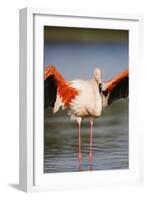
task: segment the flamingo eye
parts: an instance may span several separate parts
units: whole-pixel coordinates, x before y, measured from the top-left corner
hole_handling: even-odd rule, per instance
[[[101,94],[102,92],[102,83],[99,83],[99,90]]]

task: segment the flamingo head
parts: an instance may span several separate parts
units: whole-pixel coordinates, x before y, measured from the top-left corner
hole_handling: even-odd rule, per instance
[[[94,78],[99,85],[102,81],[101,80],[101,70],[98,68],[97,67],[94,71]]]

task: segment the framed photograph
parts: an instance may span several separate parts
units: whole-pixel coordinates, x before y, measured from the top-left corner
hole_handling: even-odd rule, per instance
[[[142,16],[138,15],[81,12],[79,11],[56,11],[41,9],[24,8],[20,10],[20,188],[26,192],[65,189],[88,188],[102,186],[134,184],[139,184],[143,182],[143,131],[140,125],[140,109],[141,99],[139,98],[143,60],[142,55],[143,20]]]

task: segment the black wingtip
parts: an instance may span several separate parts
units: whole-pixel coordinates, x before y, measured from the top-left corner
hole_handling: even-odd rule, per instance
[[[129,78],[127,77],[125,78],[118,83],[113,89],[110,93],[108,100],[108,105],[109,105],[114,101],[121,98],[126,98],[128,97],[129,89]]]
[[[44,109],[45,109],[49,107],[54,107],[54,106],[56,99],[57,89],[57,85],[56,80],[55,80],[53,75],[50,75],[44,82]]]

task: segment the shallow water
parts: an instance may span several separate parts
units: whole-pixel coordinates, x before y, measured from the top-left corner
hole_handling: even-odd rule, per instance
[[[70,120],[69,116],[67,116],[67,111],[60,111],[53,115],[50,109],[45,111],[44,128],[44,173],[57,172],[70,172],[79,171],[96,170],[125,169],[129,167],[128,156],[128,100],[121,100],[116,102],[104,110],[101,117],[94,120],[93,133],[93,159],[92,166],[89,162],[89,147],[90,125],[88,119],[83,120],[82,125],[81,133],[82,141],[82,164],[80,165],[78,161],[78,141],[77,128],[76,123]]]

